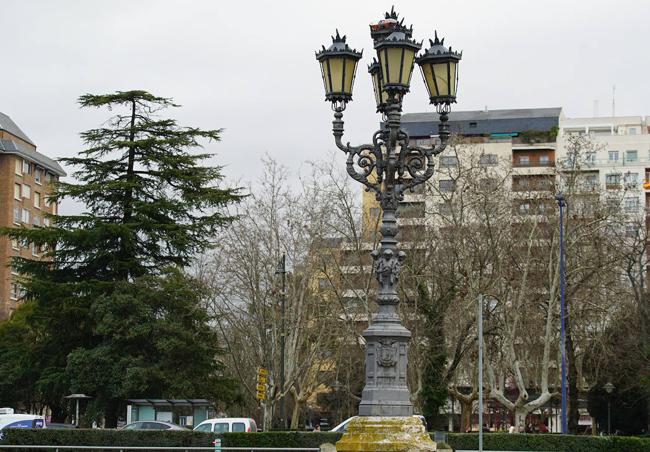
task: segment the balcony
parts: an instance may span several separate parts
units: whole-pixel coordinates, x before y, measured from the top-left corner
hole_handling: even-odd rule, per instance
[[[549,160],[547,161],[542,161],[544,162],[536,161],[527,161],[529,162],[513,161],[513,162],[512,166],[516,168],[537,167],[554,167],[555,165],[555,161],[553,160]]]

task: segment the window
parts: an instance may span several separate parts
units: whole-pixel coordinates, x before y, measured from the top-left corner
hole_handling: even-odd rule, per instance
[[[33,215],[33,224],[36,226],[40,226],[41,222],[39,221],[41,220],[40,216],[36,215]]]
[[[625,183],[629,185],[638,185],[638,173],[633,173],[629,172],[625,174],[624,179]]]
[[[455,181],[453,180],[440,180],[439,183],[439,190],[442,192],[450,192],[454,191],[455,187]]]
[[[43,225],[46,227],[50,227],[50,219],[46,217],[44,218],[43,219]]]
[[[470,128],[476,128],[477,126],[477,122],[470,122],[469,125]]]
[[[16,158],[15,161],[15,174],[19,176],[22,176],[22,160],[18,158]]]
[[[202,424],[195,428],[196,431],[205,432],[210,432],[212,427],[213,426],[209,423],[204,423],[206,424]]]
[[[609,162],[617,162],[619,159],[619,151],[608,151],[608,158]]]
[[[14,184],[14,199],[21,201],[21,184]]]
[[[20,224],[21,220],[21,208],[19,207],[14,207],[13,212],[13,223],[16,224]]]
[[[519,165],[526,166],[527,166],[530,164],[530,160],[529,156],[520,156],[519,155],[518,160]]]
[[[41,205],[40,199],[41,201],[40,193],[36,192],[34,192],[34,207],[40,209]]]
[[[242,422],[233,422],[232,425],[232,432],[245,432],[246,430],[245,424]]]
[[[528,203],[527,202],[519,205],[519,211],[520,213],[525,215],[530,213],[531,207],[530,203]]]
[[[548,165],[550,162],[550,157],[547,155],[541,155],[539,158],[539,163],[542,165]]]
[[[588,188],[594,188],[598,186],[598,176],[596,175],[587,175],[585,178],[585,186]]]
[[[215,422],[213,431],[218,433],[222,433],[230,431],[229,430],[229,424],[227,423],[223,423],[219,422],[221,423],[216,423]]]
[[[45,174],[45,180],[48,184],[52,182],[52,177],[51,173],[50,173],[46,171]]]
[[[31,197],[31,189],[30,185],[24,184],[23,185],[22,194],[23,198],[30,199]]]
[[[20,250],[20,244],[18,239],[13,238],[12,240],[11,238],[11,243],[12,249],[16,250]]]
[[[629,224],[627,225],[626,226],[626,234],[624,234],[628,237],[636,237],[637,235],[637,226],[633,224]]]
[[[52,207],[52,213],[56,215],[57,213],[57,203],[55,202],[53,202],[51,203]]]
[[[35,182],[40,185],[41,185],[42,181],[42,171],[40,168],[36,168],[38,169],[35,169],[34,176]]]
[[[628,128],[628,134],[631,135],[636,135],[638,131],[639,130],[635,127],[632,127]]]
[[[20,298],[21,292],[21,288],[19,284],[17,283],[12,283],[11,285],[10,298],[13,300],[17,300]]]
[[[585,155],[585,162],[588,164],[595,164],[596,162],[596,153],[592,151],[591,152],[587,152]]]
[[[615,174],[607,174],[606,177],[606,185],[609,186],[619,185],[621,176],[621,175],[617,173]]]
[[[34,256],[38,257],[40,253],[40,248],[37,244],[33,243],[32,244],[32,256]]]
[[[638,161],[638,152],[635,150],[629,150],[627,151],[626,152],[626,162],[634,162]]]
[[[397,210],[397,214],[399,218],[423,218],[425,215],[425,202],[401,202],[398,206]]]
[[[495,154],[482,154],[479,159],[479,165],[483,166],[492,165],[496,165],[497,163],[497,155]]]
[[[455,156],[444,156],[440,158],[441,167],[454,167],[458,166],[458,158]]]
[[[438,204],[438,210],[441,215],[448,215],[452,214],[452,206],[450,202],[443,202]]]
[[[31,170],[31,166],[29,162],[24,160],[23,161],[22,166],[22,170],[23,174],[30,174]]]
[[[624,203],[625,209],[628,211],[634,211],[638,210],[639,206],[639,198],[637,197],[626,197]]]
[[[30,214],[29,210],[27,209],[22,209],[22,222],[26,224],[29,224]]]
[[[11,274],[14,275],[19,275],[18,269],[14,266],[12,264],[11,269]]]

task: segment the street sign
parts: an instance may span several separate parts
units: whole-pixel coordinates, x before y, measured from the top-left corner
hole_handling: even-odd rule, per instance
[[[266,376],[260,375],[258,375],[257,379],[257,383],[265,385],[267,383],[267,379]]]
[[[260,392],[258,391],[256,395],[256,398],[259,400],[265,400],[266,396],[266,393],[264,392]]]
[[[268,375],[268,371],[267,369],[263,367],[259,367],[258,370],[258,375],[264,376]]]
[[[262,384],[258,384],[256,387],[256,391],[264,393],[266,390],[266,386]]]

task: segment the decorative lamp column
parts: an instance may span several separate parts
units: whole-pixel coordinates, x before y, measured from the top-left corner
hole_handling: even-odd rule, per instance
[[[368,327],[362,334],[366,342],[365,361],[365,383],[359,408],[359,417],[350,422],[348,431],[336,445],[338,451],[400,451],[435,450],[435,445],[418,419],[411,416],[413,409],[407,384],[407,355],[411,333],[402,325],[397,310],[399,300],[397,289],[401,266],[406,256],[398,247],[396,209],[404,197],[404,192],[429,180],[434,175],[435,159],[447,146],[449,135],[447,121],[450,104],[455,100],[455,78],[453,84],[453,100],[447,89],[445,98],[436,101],[445,107],[439,123],[440,143],[434,147],[411,146],[408,133],[401,128],[402,97],[408,92],[416,54],[422,45],[411,39],[412,28],[406,28],[392,9],[384,19],[370,26],[377,59],[368,67],[373,83],[377,111],[385,115],[385,126],[373,134],[371,143],[358,146],[343,143],[344,126],[343,113],[347,102],[352,101],[352,84],[341,83],[345,89],[339,91],[330,83],[333,58],[348,57],[357,62],[361,55],[351,50],[337,33],[333,46],[316,54],[321,65],[327,100],[331,102],[334,111],[333,132],[336,145],[347,155],[346,168],[349,175],[373,192],[382,209],[381,236],[380,247],[372,252],[374,272],[379,284],[377,299],[378,309]],[[453,54],[455,69],[461,54]],[[417,60],[428,61],[427,53]]]

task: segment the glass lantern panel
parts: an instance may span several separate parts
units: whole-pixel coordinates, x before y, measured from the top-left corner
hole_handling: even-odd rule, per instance
[[[450,95],[455,97],[456,96],[456,92],[457,70],[457,63],[453,61],[449,63],[450,69],[449,68],[450,78]]]
[[[320,62],[321,72],[324,85],[324,87],[326,94],[330,94],[330,89],[328,81],[327,72],[327,64],[326,60]]]
[[[372,76],[373,89],[376,102],[376,103],[378,107],[381,102],[381,84],[380,77],[378,69]]]
[[[407,86],[410,84],[410,80],[413,68],[414,60],[416,51],[415,49],[405,48],[403,55],[403,66],[400,83],[403,85]]]
[[[327,59],[329,72],[331,93],[339,93],[343,92],[343,76],[344,58],[338,57],[335,57]]]
[[[355,76],[355,72],[357,63],[357,61],[351,58],[345,59],[345,69],[344,92],[351,95]]]
[[[421,69],[422,75],[430,97],[439,96],[437,89],[434,82],[433,73],[433,69],[432,64],[425,63],[421,65]]]
[[[438,95],[443,96],[449,95],[448,70],[448,62],[442,62],[433,64],[433,69],[436,83],[438,91]]]

